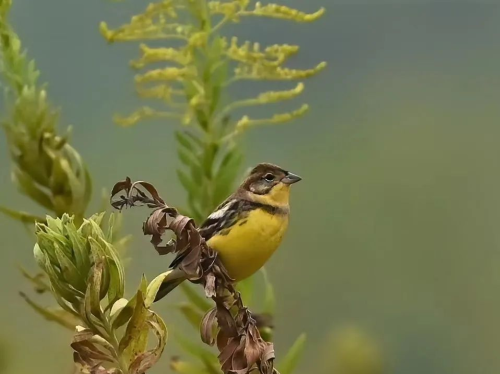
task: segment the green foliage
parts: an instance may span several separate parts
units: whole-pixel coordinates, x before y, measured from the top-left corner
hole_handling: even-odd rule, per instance
[[[74,223],[74,218],[64,213],[62,218],[47,217],[46,224],[37,223],[37,242],[34,249],[35,260],[48,276],[51,291],[62,309],[58,310],[41,309],[36,305],[31,305],[48,319],[69,327],[74,323],[78,322],[72,346],[75,351],[75,362],[81,371],[99,369],[102,374],[120,373],[125,374],[141,374],[154,365],[159,358],[166,344],[167,330],[161,318],[149,308],[156,295],[159,285],[157,279],[148,285],[145,277],[133,298],[129,300],[124,298],[124,269],[117,252],[110,241],[113,229],[111,224],[107,232],[102,231],[103,214],[95,215],[85,220],[78,228]],[[148,350],[149,335],[152,331],[156,335],[157,343],[155,347]]]
[[[13,165],[12,177],[20,192],[47,210],[59,216],[66,212],[75,216],[81,222],[92,193],[92,184],[88,170],[78,152],[68,144],[69,133],[62,135],[57,134],[58,111],[49,103],[45,86],[38,83],[39,72],[33,60],[29,60],[22,49],[20,40],[8,23],[7,17],[11,6],[11,0],[1,0],[0,5],[0,71],[5,88],[5,96],[7,100],[8,117],[3,121],[2,126],[5,132]],[[24,223],[32,223],[43,219],[25,212],[20,212],[0,206],[0,211]]]
[[[306,103],[289,112],[276,114],[268,118],[252,118],[247,115],[234,118],[234,112],[242,108],[282,102],[294,99],[304,91],[304,85],[301,81],[292,89],[263,92],[255,97],[231,102],[227,96],[227,88],[234,83],[242,81],[280,81],[303,80],[316,74],[327,65],[323,62],[312,68],[300,70],[284,67],[289,59],[298,52],[299,46],[286,44],[263,47],[257,43],[222,36],[220,32],[225,24],[240,22],[241,18],[254,17],[274,18],[302,23],[315,21],[324,14],[324,9],[308,14],[287,7],[274,4],[261,5],[258,1],[253,6],[249,0],[219,1],[189,0],[163,0],[148,5],[143,13],[132,17],[129,23],[112,30],[103,22],[101,26],[101,33],[109,43],[145,40],[167,40],[172,43],[172,47],[152,47],[145,44],[140,45],[141,57],[130,64],[133,68],[140,71],[135,78],[137,93],[141,98],[156,99],[169,110],[158,110],[151,107],[142,107],[126,117],[116,116],[115,121],[123,126],[131,126],[142,120],[153,119],[175,119],[186,127],[177,132],[178,156],[183,166],[178,172],[178,178],[188,194],[189,214],[199,223],[233,190],[235,181],[240,174],[243,157],[235,142],[237,136],[252,127],[284,123],[300,117],[310,108]],[[143,71],[148,67],[160,63],[166,66]]]

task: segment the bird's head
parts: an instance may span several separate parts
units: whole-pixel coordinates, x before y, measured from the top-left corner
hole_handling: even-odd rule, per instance
[[[256,201],[266,204],[276,206],[288,205],[290,186],[295,183],[301,180],[299,176],[283,169],[281,167],[267,163],[262,163],[254,167],[247,178],[241,186],[243,190],[250,194],[251,198]]]

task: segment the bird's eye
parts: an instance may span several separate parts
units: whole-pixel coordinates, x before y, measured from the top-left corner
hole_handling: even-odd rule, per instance
[[[264,178],[266,181],[270,182],[274,181],[275,177],[273,174],[269,173],[265,175]]]

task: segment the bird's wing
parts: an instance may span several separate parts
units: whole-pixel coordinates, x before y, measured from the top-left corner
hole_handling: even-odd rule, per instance
[[[229,199],[219,206],[205,221],[200,227],[199,231],[202,237],[207,241],[215,235],[225,229],[229,228],[235,224],[242,212],[242,208],[244,204],[244,200],[233,199]]]
[[[198,229],[202,237],[207,241],[217,233],[232,226],[238,220],[238,216],[240,209],[241,201],[236,199],[229,198],[219,205],[216,209],[205,221]],[[170,265],[170,269],[176,267],[185,257],[188,253],[182,252],[175,257]]]

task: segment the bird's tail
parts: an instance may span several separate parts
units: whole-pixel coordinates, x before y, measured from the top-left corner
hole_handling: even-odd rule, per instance
[[[176,270],[174,270],[166,277],[160,287],[154,300],[155,302],[163,298],[178,286],[185,280],[186,280],[186,276],[184,272]]]

